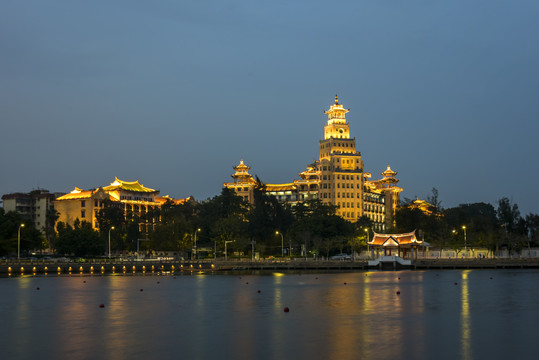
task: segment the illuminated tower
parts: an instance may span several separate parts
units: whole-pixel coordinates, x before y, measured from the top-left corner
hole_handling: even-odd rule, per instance
[[[326,113],[329,117],[324,129],[324,139],[319,141],[320,196],[321,200],[337,206],[337,214],[346,219],[352,221],[357,220],[363,214],[363,163],[360,152],[356,150],[355,138],[350,138],[350,128],[345,116],[350,110],[343,107],[335,95],[335,102]]]

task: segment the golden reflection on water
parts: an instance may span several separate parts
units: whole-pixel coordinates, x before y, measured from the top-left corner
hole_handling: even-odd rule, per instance
[[[461,311],[462,337],[461,341],[462,345],[462,359],[468,360],[472,359],[471,352],[471,346],[470,342],[471,338],[470,319],[469,299],[468,276],[471,270],[464,270],[462,273],[462,281],[461,304]]]

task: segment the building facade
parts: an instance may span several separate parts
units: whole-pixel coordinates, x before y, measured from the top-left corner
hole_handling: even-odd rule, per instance
[[[349,109],[345,109],[336,96],[334,102],[325,113],[328,117],[327,122],[324,127],[324,138],[319,141],[319,152],[318,160],[308,166],[306,171],[299,173],[300,179],[287,184],[265,184],[267,194],[277,197],[279,201],[286,202],[291,204],[317,198],[324,202],[337,206],[337,214],[345,219],[353,222],[363,216],[367,216],[373,223],[376,231],[384,231],[388,228],[394,226],[394,214],[399,201],[399,194],[403,189],[396,185],[399,181],[396,177],[397,173],[388,166],[386,170],[381,173],[382,178],[377,180],[371,180],[372,175],[364,170],[364,164],[360,153],[356,148],[356,138],[350,136],[350,126],[346,118]],[[224,184],[224,186],[235,190],[238,195],[243,197],[246,201],[253,202],[253,190],[256,182],[249,173],[250,167],[244,164],[242,160],[238,166],[234,167],[236,173],[232,175],[234,182]]]
[[[33,221],[35,228],[39,230],[43,233],[45,232],[47,217],[47,213],[50,211],[54,211],[54,201],[57,196],[63,195],[63,193],[51,193],[47,190],[39,189],[26,193],[16,193],[6,194],[2,196],[4,210],[7,212],[13,211],[19,214],[24,218]]]
[[[139,226],[140,231],[146,231],[149,227],[154,225],[149,220],[144,218],[145,214],[159,208],[164,204],[169,201],[175,204],[180,204],[186,201],[194,201],[191,197],[184,199],[173,199],[167,196],[159,196],[159,191],[144,186],[137,181],[129,182],[116,178],[110,185],[89,190],[83,190],[77,187],[69,193],[59,197],[54,202],[55,208],[59,213],[59,221],[72,225],[76,219],[91,223],[94,230],[99,228],[97,217],[100,210],[104,208],[108,204],[122,209],[126,219],[130,219],[137,218],[141,219]]]

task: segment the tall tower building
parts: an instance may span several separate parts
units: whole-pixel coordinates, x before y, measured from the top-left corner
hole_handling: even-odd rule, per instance
[[[343,107],[338,100],[338,96],[335,96],[335,102],[326,113],[328,117],[327,123],[324,128],[324,139],[319,141],[320,199],[325,202],[337,205],[337,214],[350,221],[355,221],[362,215],[363,201],[363,163],[360,152],[356,150],[356,138],[350,138],[349,124],[345,116],[350,110]]]

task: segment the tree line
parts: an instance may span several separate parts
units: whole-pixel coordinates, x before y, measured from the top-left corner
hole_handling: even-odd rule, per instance
[[[455,207],[444,209],[438,199],[438,191],[434,188],[431,195],[426,199],[429,206],[428,212],[421,210],[409,199],[404,199],[396,212],[396,227],[391,231],[404,232],[417,229],[420,236],[430,243],[431,247],[442,249],[453,249],[459,252],[466,246],[471,249],[478,248],[487,248],[495,254],[502,249],[506,249],[511,253],[517,253],[525,247],[539,246],[539,240],[537,230],[539,226],[539,215],[532,213],[522,216],[517,204],[513,203],[509,198],[505,197],[498,200],[495,207],[491,204],[482,202],[478,203],[462,204]]]

